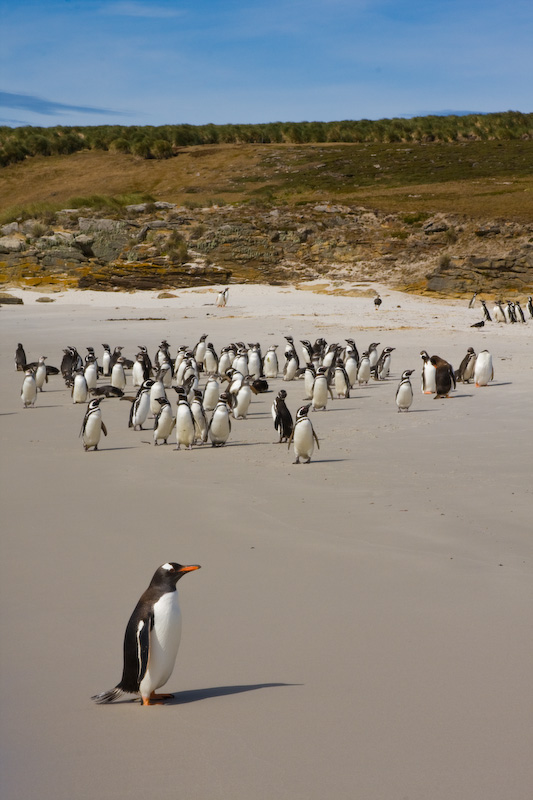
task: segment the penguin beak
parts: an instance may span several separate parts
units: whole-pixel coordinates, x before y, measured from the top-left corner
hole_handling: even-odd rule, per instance
[[[197,570],[201,568],[200,565],[191,565],[187,566],[183,566],[177,571],[180,573],[185,573]]]

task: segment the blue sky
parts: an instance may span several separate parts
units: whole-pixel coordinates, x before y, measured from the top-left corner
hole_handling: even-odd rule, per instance
[[[247,0],[32,0],[0,0],[0,125],[46,125],[255,123],[277,121],[367,119],[444,112],[533,111],[533,3],[529,0],[424,0]]]

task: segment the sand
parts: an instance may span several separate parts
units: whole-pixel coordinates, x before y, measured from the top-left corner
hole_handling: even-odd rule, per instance
[[[171,799],[198,800],[349,800],[529,800],[533,783],[532,683],[532,543],[533,323],[470,329],[482,314],[465,303],[407,296],[377,286],[385,302],[377,314],[369,296],[334,296],[282,287],[232,286],[227,309],[215,309],[213,289],[177,291],[174,299],[160,300],[155,293],[119,294],[68,292],[50,295],[54,303],[37,303],[39,293],[14,290],[26,304],[1,308],[2,545],[1,588],[3,798],[7,800]],[[15,343],[22,341],[30,361],[43,354],[58,367],[66,345],[122,345],[130,358],[145,343],[153,356],[160,339],[193,345],[204,332],[217,348],[236,340],[284,344],[283,334],[339,341],[352,334],[361,351],[373,340],[394,347],[391,379],[362,387],[311,416],[322,445],[309,466],[293,466],[293,452],[278,444],[269,412],[275,391],[285,387],[293,413],[303,397],[302,382],[271,381],[272,392],[254,399],[248,420],[234,422],[229,446],[176,452],[173,445],[153,448],[150,433],[128,430],[129,404],[107,399],[101,407],[109,432],[98,453],[84,452],[78,435],[85,407],[73,404],[60,378],[52,378],[32,410],[21,409],[21,374],[14,370]],[[97,707],[89,697],[115,685],[121,676],[123,632],[130,613],[157,566],[169,560],[202,565],[179,583],[184,632],[175,671],[166,687],[176,698],[165,706],[143,708],[132,702]],[[450,400],[420,394],[420,349],[440,354],[457,366],[470,345],[493,352],[496,379],[487,389],[461,384]],[[410,413],[398,414],[393,398],[401,371],[414,368],[415,399]]]

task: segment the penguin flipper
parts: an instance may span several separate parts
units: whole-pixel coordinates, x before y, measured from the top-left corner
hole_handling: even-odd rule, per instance
[[[103,421],[101,424],[102,433],[103,432],[106,437],[108,433],[107,430],[107,429]]]
[[[318,450],[319,448],[320,450],[319,440],[314,430],[313,431],[313,436],[316,442]]]

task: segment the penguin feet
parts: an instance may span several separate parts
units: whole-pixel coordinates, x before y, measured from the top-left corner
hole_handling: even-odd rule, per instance
[[[300,463],[299,456],[293,463],[293,465],[299,465]]]

